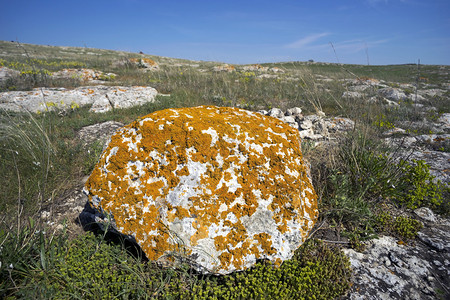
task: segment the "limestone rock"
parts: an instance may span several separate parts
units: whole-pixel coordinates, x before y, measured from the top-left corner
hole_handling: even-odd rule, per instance
[[[299,128],[299,126],[297,122],[295,117],[293,116],[283,116],[283,117],[279,119],[281,120],[289,125],[294,128],[297,129]]]
[[[423,96],[431,97],[440,96],[444,95],[445,94],[446,90],[440,89],[427,89],[425,90],[419,90],[418,93],[419,94]]]
[[[305,119],[302,123],[301,121],[300,128],[303,130],[307,130],[313,127],[313,124],[311,120],[306,119],[306,121]]]
[[[228,72],[230,73],[235,71],[236,70],[234,66],[232,65],[226,64],[222,64],[224,65],[215,66],[213,67],[213,71],[216,72]]]
[[[405,93],[401,90],[396,88],[383,88],[378,90],[378,94],[390,100],[397,101],[408,99]]]
[[[11,69],[6,67],[0,66],[0,84],[4,81],[8,79],[9,78],[15,77],[20,75],[20,72],[16,70]]]
[[[149,58],[130,58],[129,61],[134,64],[139,68],[143,69],[147,71],[152,70],[159,70],[159,66],[156,62]]]
[[[287,116],[302,116],[302,109],[298,107],[295,107],[291,108],[287,109],[287,110],[285,114]]]
[[[444,132],[450,131],[450,113],[444,113],[437,119],[438,123],[440,123],[441,127]]]
[[[284,70],[277,67],[273,67],[268,70],[275,73],[285,73],[285,72]]]
[[[77,79],[84,82],[97,83],[101,83],[105,81],[111,80],[115,78],[117,74],[111,73],[103,73],[105,72],[89,69],[64,69],[59,71],[52,73],[51,77],[55,79],[60,79],[58,78],[67,79]]]
[[[279,118],[279,119],[283,117],[284,115],[283,111],[281,109],[277,108],[272,108],[268,111],[268,115],[272,117]]]
[[[355,122],[352,120],[348,118],[338,117],[333,117],[326,120],[327,124],[327,129],[328,127],[329,132],[344,132],[348,131],[353,130],[355,126]]]
[[[415,209],[414,212],[417,215],[421,218],[428,221],[432,222],[436,222],[436,217],[433,212],[429,208],[425,207],[420,207],[422,208]]]
[[[439,299],[437,291],[443,292],[442,299],[448,299],[449,294],[446,288],[449,284],[450,272],[450,260],[447,242],[449,238],[447,223],[446,230],[432,229],[425,233],[419,231],[419,239],[427,242],[407,245],[398,242],[395,238],[386,236],[366,242],[366,250],[359,252],[352,249],[343,249],[344,253],[349,257],[354,274],[352,288],[348,295],[343,298],[353,300],[364,299]],[[432,245],[442,248],[439,253]]]
[[[415,95],[417,94],[410,94],[409,97],[410,100],[414,102],[420,102],[427,101],[425,100],[427,99],[419,94]]]
[[[141,105],[148,102],[154,102],[157,92],[154,88],[139,86],[132,87],[110,86],[99,86],[81,87],[69,90],[64,88],[38,88],[31,91],[17,91],[5,92],[0,94],[0,107],[7,110],[18,111],[42,112],[52,110],[67,110],[74,109],[80,106],[92,104],[91,111],[96,112],[105,112],[115,108],[125,108],[133,106]]]
[[[169,261],[179,259],[190,262],[192,267],[204,273],[224,274],[249,268],[259,259],[268,259],[276,264],[290,258],[306,238],[317,218],[317,198],[307,174],[307,167],[302,158],[299,132],[277,119],[241,109],[202,106],[193,108],[169,109],[150,114],[120,129],[112,136],[111,141],[84,187],[91,204],[100,211],[112,218],[114,227],[123,234],[134,236],[150,260]]]
[[[243,66],[242,69],[242,70],[247,71],[257,71],[264,72],[269,70],[269,68],[267,67],[263,67],[262,65],[258,64],[254,64],[252,65]]]
[[[395,127],[394,127],[382,133],[385,136],[399,135],[403,135],[407,134],[407,131],[401,128]]]
[[[112,121],[105,122],[83,127],[77,134],[79,139],[82,140],[84,145],[86,146],[98,141],[106,145],[103,147],[103,151],[106,147],[108,141],[114,132],[125,125],[123,123]]]
[[[365,96],[361,93],[356,91],[345,91],[342,96],[344,98],[362,98]]]

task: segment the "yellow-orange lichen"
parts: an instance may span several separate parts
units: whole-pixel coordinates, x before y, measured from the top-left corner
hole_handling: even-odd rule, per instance
[[[303,162],[298,131],[276,119],[236,108],[203,107],[171,109],[156,112],[143,117],[118,131],[114,136],[86,184],[85,190],[94,206],[113,216],[118,230],[125,234],[133,235],[149,258],[155,261],[165,254],[176,250],[179,244],[184,244],[188,255],[201,253],[207,247],[212,260],[204,257],[206,268],[224,274],[231,270],[247,268],[250,262],[262,257],[280,261],[279,249],[287,249],[292,239],[298,247],[306,237],[317,217],[317,206],[316,197]]]
[[[149,58],[130,58],[129,61],[135,64],[136,64],[141,67],[152,68],[150,67],[157,68],[158,66],[158,64],[153,60]]]

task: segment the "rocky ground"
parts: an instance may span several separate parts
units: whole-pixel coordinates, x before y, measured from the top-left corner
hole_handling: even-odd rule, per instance
[[[347,243],[334,235],[328,242],[334,244],[342,244],[344,253],[349,257],[354,274],[352,288],[345,299],[444,299],[450,295],[449,287],[450,283],[450,219],[434,215],[428,208],[422,208],[414,211],[414,217],[420,220],[424,226],[415,240],[410,243],[406,244],[392,236],[381,236],[365,243],[364,250],[357,251],[351,248],[344,247]],[[319,143],[326,143],[332,141],[334,135],[353,129],[354,121],[343,118],[328,118],[322,115],[302,116],[300,108],[294,108],[285,112],[275,109],[263,113],[283,119],[293,126],[298,126],[300,131],[304,131],[304,138]],[[412,151],[411,159],[416,158],[423,159],[429,163],[433,172],[444,182],[449,182],[449,172],[450,164],[448,153],[432,150],[433,143],[413,147],[424,137],[414,137],[415,141],[403,146],[405,151]],[[80,182],[79,188],[67,195],[60,205],[53,207],[53,211],[44,212],[44,216],[50,220],[61,220],[69,216],[69,220],[74,220],[82,210],[87,198],[82,192],[83,182]],[[111,121],[82,128],[78,134],[88,145],[90,141],[100,140],[106,143],[110,135],[123,124]],[[433,125],[448,131],[448,123],[444,122],[445,118]],[[394,138],[387,138],[387,142],[399,142]],[[75,230],[81,230],[75,225],[68,224]],[[433,134],[428,137],[433,139]],[[447,140],[448,136],[444,135]]]
[[[414,216],[423,223],[424,227],[413,242],[405,244],[391,236],[383,236],[365,243],[364,251],[344,247],[343,250],[350,259],[354,273],[352,289],[344,299],[450,299],[450,220],[433,214],[426,207],[414,211]],[[0,107],[17,111],[25,108],[34,112],[51,107],[56,107],[61,110],[72,109],[74,105],[93,104],[91,111],[98,112],[138,104],[134,100],[144,98],[154,100],[157,93],[155,89],[138,87],[127,88],[121,87],[91,86],[71,90],[46,88],[28,92],[8,92],[0,94]],[[386,143],[397,146],[409,159],[421,159],[427,162],[433,175],[444,183],[450,183],[450,112],[439,115],[433,122],[425,119],[412,123],[399,124],[394,128],[390,128],[384,133]],[[427,104],[432,97],[447,97],[450,87],[447,82],[437,86],[429,86],[425,84],[417,91],[413,85],[395,85],[373,79],[361,80],[343,80],[347,90],[342,96],[363,101],[377,101],[392,107],[397,107],[407,101],[425,113],[437,110]],[[355,124],[353,120],[345,118],[328,117],[321,113],[303,116],[301,108],[293,108],[286,111],[274,109],[260,112],[278,118],[299,129],[303,138],[316,144],[333,143],[335,136],[353,129]],[[70,231],[82,231],[74,221],[83,209],[88,198],[81,191],[87,178],[83,178],[75,190],[69,192],[42,211],[42,217],[51,225],[60,229],[64,219]],[[116,122],[108,122],[85,127],[77,133],[80,139],[84,141],[86,149],[95,141],[106,143],[113,132],[124,124]],[[408,128],[429,128],[430,134],[413,134]],[[0,78],[17,75],[13,71],[0,67]],[[215,68],[217,72],[234,72],[234,68],[227,65]],[[345,245],[347,243],[336,238],[327,242]],[[95,80],[104,79],[103,75],[89,74]],[[281,71],[271,70],[270,76],[277,76]],[[42,94],[46,95],[46,104],[41,102]],[[259,70],[257,66],[252,66],[249,71]]]

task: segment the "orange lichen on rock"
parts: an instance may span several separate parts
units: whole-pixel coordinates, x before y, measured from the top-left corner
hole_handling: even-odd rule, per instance
[[[93,206],[112,217],[116,227],[121,233],[134,236],[150,260],[157,260],[169,253],[173,255],[182,244],[184,252],[201,272],[223,274],[250,267],[259,259],[265,258],[277,262],[289,259],[301,243],[305,240],[317,217],[317,199],[301,154],[301,142],[298,131],[277,119],[241,109],[202,106],[193,108],[171,109],[156,112],[143,117],[116,132],[86,184],[85,189]]]
[[[134,64],[141,68],[152,69],[159,69],[159,65],[153,60],[149,58],[130,58],[129,61]]]

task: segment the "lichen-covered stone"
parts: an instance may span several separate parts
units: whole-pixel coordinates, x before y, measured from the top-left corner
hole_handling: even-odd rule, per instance
[[[86,184],[85,192],[93,206],[112,217],[115,226],[121,233],[134,236],[150,260],[167,260],[167,258],[181,258],[190,262],[193,267],[204,273],[225,274],[250,267],[259,259],[268,259],[277,264],[290,258],[306,238],[317,217],[317,198],[307,174],[307,168],[302,158],[299,131],[277,119],[241,109],[200,106],[202,107],[163,110],[147,115],[122,128],[112,136],[111,141]]]

